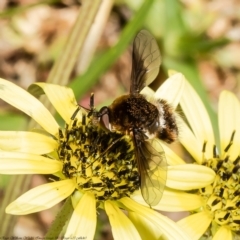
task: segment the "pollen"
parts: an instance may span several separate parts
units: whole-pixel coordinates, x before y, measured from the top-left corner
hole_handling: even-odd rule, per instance
[[[221,225],[219,226],[225,225],[229,227],[232,231],[239,232],[240,230],[240,157],[238,157],[234,160],[227,154],[230,147],[225,149],[225,158],[220,157],[215,153],[214,154],[213,158],[205,160],[205,165],[211,168],[215,171],[216,175],[214,182],[210,185],[200,190],[200,194],[201,194],[205,201],[205,206],[207,210],[211,213],[216,224]],[[215,149],[213,152],[216,152]]]
[[[111,200],[116,200],[130,195],[140,187],[139,174],[136,164],[133,144],[131,139],[129,136],[113,132],[109,132],[102,129],[98,126],[92,123],[92,118],[83,114],[81,119],[74,118],[70,124],[66,125],[64,129],[59,129],[58,139],[59,143],[58,152],[59,159],[63,162],[63,167],[62,172],[65,177],[76,180],[79,192],[84,192],[89,191],[94,194],[98,201]]]

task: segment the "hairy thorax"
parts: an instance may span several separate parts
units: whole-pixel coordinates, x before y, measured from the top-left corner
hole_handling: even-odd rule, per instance
[[[158,122],[159,114],[157,107],[149,102],[141,95],[134,95],[130,94],[128,95],[124,95],[116,99],[109,108],[110,112],[109,121],[110,119],[111,124],[117,131],[126,132],[128,133],[130,131],[134,128],[142,130],[146,129],[153,132],[154,125]]]

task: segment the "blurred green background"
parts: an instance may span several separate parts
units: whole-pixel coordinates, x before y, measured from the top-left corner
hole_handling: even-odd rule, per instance
[[[131,42],[137,32],[143,28],[149,30],[158,41],[162,57],[162,64],[160,74],[151,86],[155,90],[167,77],[167,70],[172,69],[183,73],[201,97],[210,115],[216,134],[217,132],[217,124],[216,115],[219,93],[224,89],[232,91],[239,97],[240,93],[239,81],[240,57],[240,2],[232,0],[213,1],[195,0],[151,0],[147,1],[139,0],[120,0],[112,1],[101,1],[97,16],[90,30],[89,37],[83,41],[83,49],[80,55],[76,56],[76,61],[70,71],[67,85],[73,89],[79,104],[88,107],[90,93],[94,92],[97,107],[110,104],[113,99],[128,91],[131,69]],[[0,77],[13,82],[26,89],[31,84],[37,81],[51,81],[49,74],[55,62],[60,59],[67,46],[73,49],[67,57],[70,62],[76,42],[71,43],[67,42],[68,37],[79,13],[83,8],[84,1],[72,0],[0,0]],[[27,128],[29,119],[19,111],[1,101],[0,106],[0,130],[23,130]],[[37,231],[39,236],[45,232],[51,221],[46,219],[48,214],[53,215],[56,209],[49,213],[45,211],[36,215],[22,217],[17,221],[18,231],[22,230],[25,235],[31,235],[31,230]],[[96,239],[112,239],[109,224],[102,227],[98,226],[99,230]],[[3,197],[8,180],[1,177],[0,181],[1,193],[0,197]],[[61,74],[56,73],[55,83],[61,83]],[[103,222],[107,219],[103,216]],[[57,116],[60,123],[61,119]]]

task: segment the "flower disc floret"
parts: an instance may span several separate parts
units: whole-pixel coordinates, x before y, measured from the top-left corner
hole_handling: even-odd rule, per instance
[[[88,118],[84,113],[80,122],[76,117],[70,124],[65,126],[65,129],[59,129],[59,143],[58,152],[59,158],[63,163],[63,169],[62,171],[66,178],[75,178],[76,180],[79,191],[91,191],[99,201],[106,200],[117,200],[123,197],[130,196],[135,190],[139,189],[139,174],[137,169],[132,141],[129,136],[116,133],[108,132],[93,124],[91,118]]]
[[[233,231],[240,231],[240,157],[238,157],[233,161],[232,161],[226,151],[226,157],[224,158],[220,157],[215,153],[213,158],[205,160],[204,164],[215,171],[216,175],[214,182],[210,185],[200,190],[201,195],[205,201],[205,205],[206,209],[211,213],[215,222],[219,225],[226,225]],[[224,149],[228,151],[228,148]]]

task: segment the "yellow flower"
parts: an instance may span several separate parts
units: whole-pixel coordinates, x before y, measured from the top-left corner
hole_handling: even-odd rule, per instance
[[[53,174],[59,177],[59,181],[52,182],[42,185],[30,190],[8,205],[5,212],[17,215],[29,214],[47,209],[72,195],[74,210],[64,237],[85,237],[93,240],[96,226],[96,208],[103,208],[108,215],[112,228],[114,239],[157,239],[162,235],[168,239],[189,239],[179,226],[171,220],[148,207],[142,199],[139,189],[139,183],[132,142],[129,136],[106,132],[92,125],[86,113],[82,110],[76,113],[77,103],[71,89],[53,84],[37,83],[31,87],[37,93],[45,93],[53,105],[65,122],[65,127],[61,128],[51,114],[37,99],[21,88],[6,80],[0,79],[0,98],[24,112],[36,121],[46,132],[40,131],[18,132],[0,131],[0,174]],[[176,74],[167,80],[154,95],[157,98],[163,98],[169,101],[175,108],[178,104],[185,80],[181,74]],[[202,166],[198,168],[192,165],[186,170],[181,165],[169,167],[169,177],[166,184],[171,185],[177,183],[184,177],[181,183],[187,190],[196,187],[191,181],[193,166],[195,171],[207,168]],[[191,194],[168,190],[163,195],[163,199],[156,208],[166,210],[166,202],[173,202],[174,209],[180,209],[174,198],[180,196],[187,199]],[[202,188],[213,180],[212,175],[201,182]],[[209,176],[209,172],[200,174],[201,177]],[[190,203],[192,209],[200,204]]]
[[[198,239],[205,234],[212,236],[214,240],[223,239],[230,240],[234,239],[234,234],[239,234],[240,228],[240,164],[239,166],[240,159],[239,155],[240,151],[240,104],[235,95],[227,91],[223,91],[220,96],[218,110],[219,141],[221,147],[217,147],[218,142],[215,139],[211,123],[209,117],[205,108],[199,97],[190,84],[186,83],[184,89],[180,103],[183,111],[187,119],[189,126],[184,122],[180,120],[180,129],[181,127],[180,141],[186,149],[193,157],[197,164],[205,166],[213,170],[216,174],[213,183],[199,189],[194,195],[201,201],[201,205],[187,217],[177,223],[189,234],[191,239]],[[195,181],[194,175],[192,180]]]

